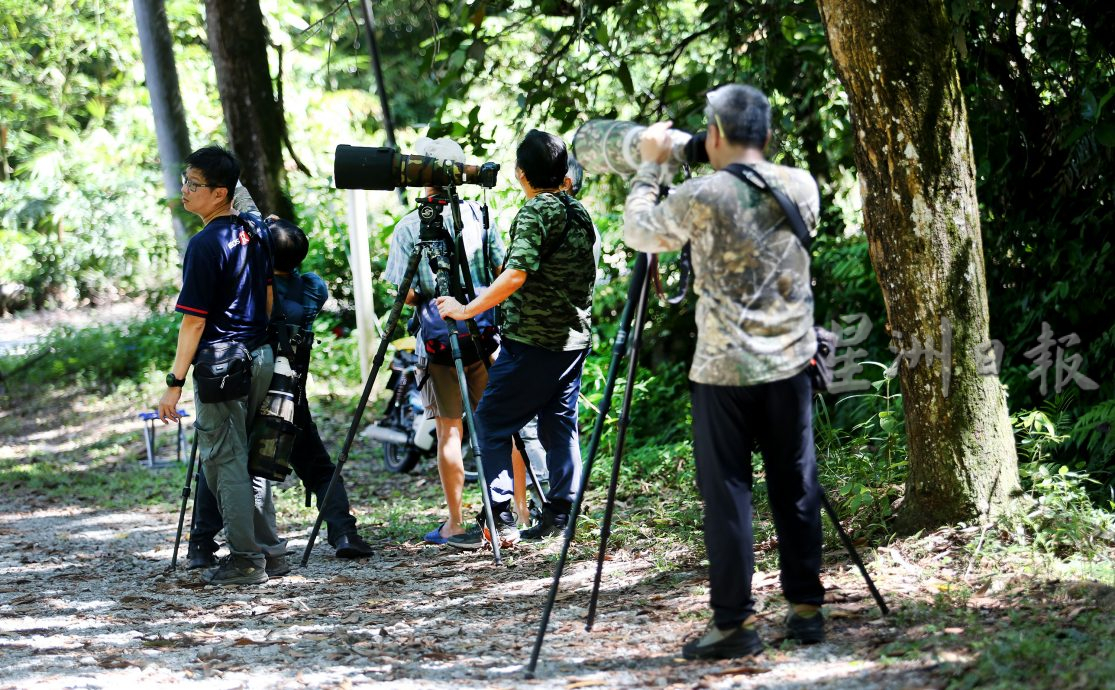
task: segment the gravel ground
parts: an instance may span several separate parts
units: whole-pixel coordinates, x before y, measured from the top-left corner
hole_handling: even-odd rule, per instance
[[[7,688],[116,688],[138,686],[229,688],[641,688],[850,688],[943,687],[932,671],[939,661],[880,664],[863,660],[861,642],[891,640],[898,632],[879,620],[870,602],[838,588],[837,579],[855,585],[848,572],[838,571],[830,575],[830,641],[810,648],[778,643],[781,605],[774,574],[757,574],[757,592],[771,599],[759,629],[772,646],[757,660],[689,663],[678,658],[679,643],[704,627],[706,590],[700,572],[659,574],[650,561],[621,551],[607,561],[598,618],[592,633],[583,630],[593,562],[577,562],[568,567],[534,681],[524,676],[558,544],[518,549],[501,568],[483,554],[459,554],[442,547],[381,541],[373,558],[355,563],[335,559],[326,545],[318,545],[305,569],[297,564],[306,538],[291,540],[293,573],[260,586],[216,588],[202,585],[195,571],[168,571],[177,515],[157,510],[116,512],[6,498],[0,503],[0,686]]]

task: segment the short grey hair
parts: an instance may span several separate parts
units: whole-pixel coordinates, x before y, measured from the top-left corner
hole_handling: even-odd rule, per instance
[[[709,125],[716,124],[722,135],[731,143],[762,147],[765,143],[771,127],[771,109],[769,100],[763,92],[749,85],[731,84],[715,89],[707,94],[708,103],[704,111]]]

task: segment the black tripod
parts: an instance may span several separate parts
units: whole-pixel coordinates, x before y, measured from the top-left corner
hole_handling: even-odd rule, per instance
[[[561,550],[555,569],[526,674],[527,679],[533,678],[573,536],[603,430],[604,421],[609,410],[621,359],[628,351],[627,383],[617,425],[617,437],[612,466],[593,587],[588,608],[586,630],[591,630],[594,622],[604,561],[614,513],[614,505],[633,392],[632,384],[636,371],[651,279],[648,270],[650,259],[647,254],[640,253],[636,258],[630,279],[626,301],[613,347],[612,354],[599,412],[585,457],[581,484],[572,507]],[[889,610],[866,570],[850,539],[840,524],[838,516],[820,487],[820,500],[838,533],[844,546],[859,569],[871,593],[884,616],[888,614]],[[634,330],[629,349],[627,343],[633,318]]]
[[[421,227],[419,241],[410,255],[407,266],[388,320],[387,330],[383,335],[371,366],[371,370],[337,461],[335,470],[319,506],[318,514],[303,555],[301,566],[306,566],[322,522],[324,505],[330,498],[346,461],[373,387],[376,376],[384,361],[387,350],[422,256],[426,255],[435,276],[438,295],[451,295],[463,304],[469,301],[456,275],[460,262],[454,261],[447,244],[451,239],[445,229],[442,217],[443,207],[450,206],[457,229],[463,228],[459,208],[459,201],[452,184],[442,194],[417,198]],[[464,328],[460,322],[447,319],[451,353],[461,393],[466,424],[470,430],[469,441],[477,467],[485,514],[496,564],[502,563],[494,516],[483,466],[461,353],[460,338],[466,326],[472,336],[471,341],[479,348],[479,329],[471,318]],[[469,293],[472,292],[469,272],[466,267],[463,272]]]
[[[194,471],[198,448],[198,441],[196,429],[195,431],[185,481],[181,494],[181,503],[177,529],[170,570],[176,569],[178,555],[184,523],[184,517],[187,503],[191,495],[191,481],[196,486]],[[193,525],[194,521],[192,519],[191,530],[193,530]],[[193,509],[196,511],[196,501]]]

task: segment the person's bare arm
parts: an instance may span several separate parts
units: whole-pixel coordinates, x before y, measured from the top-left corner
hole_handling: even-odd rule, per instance
[[[171,371],[177,379],[185,379],[196,354],[198,346],[206,325],[206,318],[190,315],[183,315],[179,331],[175,360]],[[159,417],[165,424],[171,421],[178,421],[177,406],[182,394],[182,387],[168,387],[161,400],[158,407]]]
[[[522,287],[527,278],[527,273],[518,269],[509,268],[504,270],[488,288],[466,305],[462,305],[452,297],[439,297],[436,302],[441,316],[457,320],[466,320],[492,308],[503,302],[508,297]]]

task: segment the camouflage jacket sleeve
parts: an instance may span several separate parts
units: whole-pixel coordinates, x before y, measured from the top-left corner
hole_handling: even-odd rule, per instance
[[[654,253],[678,250],[689,240],[690,227],[688,216],[693,206],[691,202],[692,192],[687,184],[674,189],[660,204],[658,199],[661,189],[659,184],[660,166],[654,163],[643,163],[632,180],[632,187],[625,204],[623,232],[626,244],[639,251]]]
[[[262,216],[249,191],[238,181],[235,185],[232,205],[234,210],[241,213],[249,213]]]
[[[528,204],[519,210],[513,221],[510,236],[510,245],[506,254],[506,268],[524,271],[528,275],[538,270],[540,263],[541,249],[546,229],[546,220],[537,210]]]

